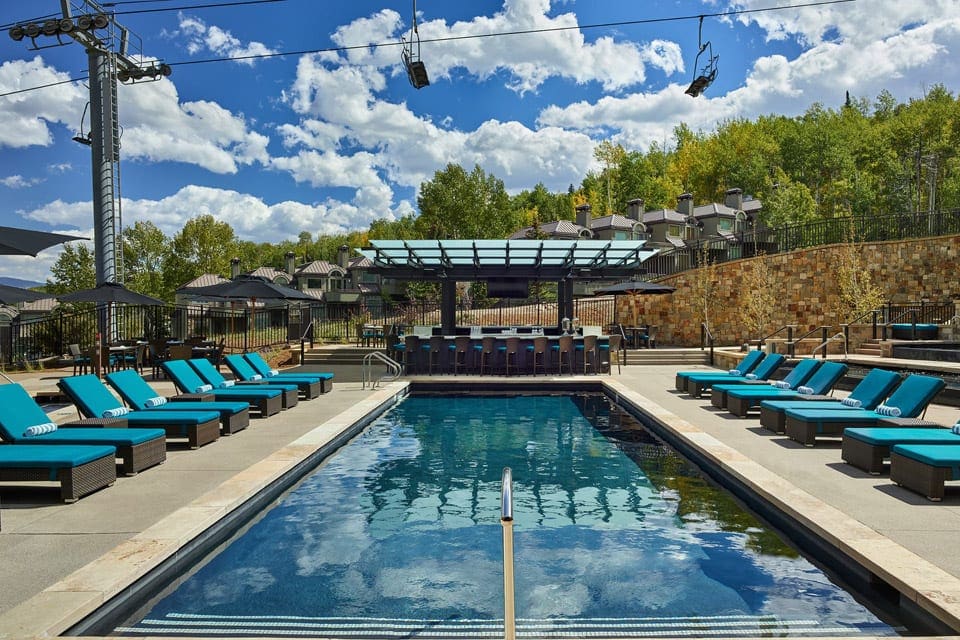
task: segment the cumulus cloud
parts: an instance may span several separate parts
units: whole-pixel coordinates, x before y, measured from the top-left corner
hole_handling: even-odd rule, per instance
[[[0,185],[13,189],[25,188],[38,184],[43,181],[37,178],[28,179],[16,174],[9,176],[0,179]]]
[[[0,98],[0,147],[22,148],[35,145],[50,146],[54,138],[49,124],[60,123],[75,126],[79,123],[87,98],[87,91],[77,83],[67,83],[48,88],[18,93]],[[70,80],[70,75],[50,67],[39,54],[30,60],[9,60],[0,65],[0,94]]]
[[[276,50],[268,47],[263,43],[252,41],[245,44],[229,32],[215,25],[211,26],[199,18],[180,13],[179,18],[179,29],[177,35],[185,36],[187,51],[191,54],[197,54],[207,51],[223,57],[235,58],[237,62],[251,66],[257,61],[257,57],[276,53]]]

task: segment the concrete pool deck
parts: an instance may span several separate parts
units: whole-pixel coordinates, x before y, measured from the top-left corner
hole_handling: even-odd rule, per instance
[[[388,400],[406,385],[402,380],[375,392],[361,389],[360,382],[337,382],[333,392],[267,419],[253,419],[249,428],[198,450],[169,449],[166,463],[134,477],[120,477],[115,485],[70,504],[58,503],[55,491],[3,489],[0,516],[0,559],[4,588],[0,590],[0,637],[17,638],[58,634],[168,556],[247,497],[262,488],[377,405]],[[955,628],[960,628],[960,554],[956,554],[960,517],[960,490],[949,491],[943,502],[934,503],[892,484],[887,476],[870,476],[840,462],[839,444],[827,442],[811,449],[759,429],[757,417],[741,419],[712,409],[708,398],[696,400],[673,391],[676,366],[628,366],[613,376],[586,376],[587,381],[605,380],[615,392],[663,422],[745,482],[763,490],[771,500],[850,553],[921,606],[936,607]],[[13,375],[31,393],[54,390],[56,379],[70,370]],[[958,408],[931,405],[926,418],[951,425],[960,417]],[[50,413],[59,423],[77,417],[71,405]],[[159,391],[173,392],[168,381],[152,382]]]

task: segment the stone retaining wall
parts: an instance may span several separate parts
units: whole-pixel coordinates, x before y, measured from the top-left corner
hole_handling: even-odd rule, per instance
[[[913,302],[926,298],[936,302],[960,298],[960,271],[957,266],[960,255],[960,235],[864,244],[862,250],[873,281],[883,288],[886,298],[894,304]],[[829,245],[759,258],[767,261],[777,288],[778,303],[769,323],[769,332],[788,324],[797,325],[797,336],[817,326],[832,325],[831,336],[841,330],[836,315],[839,293],[832,273],[838,251],[845,245]],[[696,274],[692,270],[669,277],[661,282],[677,288],[674,293],[666,295],[617,296],[617,317],[627,324],[633,316],[632,304],[643,323],[659,325],[658,340],[659,345],[699,346],[701,317],[695,308],[691,285]],[[760,337],[747,335],[739,315],[745,273],[754,258],[717,264],[720,304],[710,324],[717,345],[742,344]],[[870,335],[870,325],[855,327],[851,342],[851,350]]]

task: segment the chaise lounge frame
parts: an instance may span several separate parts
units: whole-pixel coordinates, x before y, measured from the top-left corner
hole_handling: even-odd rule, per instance
[[[60,485],[60,495],[62,500],[68,503],[73,502],[86,495],[105,487],[115,484],[117,477],[115,459],[113,455],[108,455],[77,466],[57,469],[56,480]],[[50,468],[32,468],[0,467],[0,481],[23,482],[50,481],[51,472]],[[17,445],[0,445],[1,446],[19,446]]]

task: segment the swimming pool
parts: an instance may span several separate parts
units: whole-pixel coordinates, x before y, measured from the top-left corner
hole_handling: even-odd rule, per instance
[[[679,635],[715,636],[892,634],[896,633],[728,496],[601,394],[532,396],[410,397],[386,413],[267,511],[242,534],[117,633],[132,635],[320,635],[334,637],[451,637],[502,636],[503,614],[499,512],[500,474],[504,465],[513,468],[518,634],[537,637]]]

